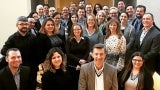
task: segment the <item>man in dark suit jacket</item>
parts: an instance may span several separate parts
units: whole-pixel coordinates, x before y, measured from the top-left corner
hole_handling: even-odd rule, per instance
[[[155,61],[158,59],[158,55],[160,48],[160,31],[158,31],[158,29],[153,25],[154,21],[153,15],[150,13],[146,13],[143,15],[142,22],[144,27],[143,28],[136,39],[134,47],[135,50],[138,51],[142,52],[144,54],[145,62],[147,67],[150,71],[152,75],[153,75],[155,71],[155,67],[157,62]]]
[[[136,8],[136,12],[135,12],[136,14],[136,18],[133,20],[132,25],[134,26],[135,30],[135,36],[137,36],[143,27],[142,20],[142,18],[146,11],[146,7],[142,5],[138,5]]]
[[[0,70],[0,90],[31,90],[30,87],[31,87],[30,84],[30,71],[29,67],[19,65],[22,63],[22,60],[20,52],[17,48],[10,48],[12,49],[8,49],[8,51],[7,51],[5,59],[6,59],[6,62],[8,62],[8,66],[7,66]]]
[[[112,66],[106,63],[105,62],[106,53],[105,49],[106,50],[103,44],[96,44],[93,48],[92,56],[94,59],[94,61],[86,64],[83,64],[80,71],[79,81],[78,90],[95,90],[99,89],[106,90],[118,90],[117,77],[117,70]]]

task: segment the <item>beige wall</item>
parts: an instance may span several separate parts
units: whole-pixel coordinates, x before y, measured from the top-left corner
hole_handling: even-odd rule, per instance
[[[17,30],[16,25],[16,18],[21,15],[25,15],[24,16],[28,15],[28,14],[30,11],[31,10],[30,7],[31,3],[30,5],[30,0],[1,0],[0,7],[1,12],[0,15],[0,49],[1,49],[4,43],[10,35],[14,33]]]

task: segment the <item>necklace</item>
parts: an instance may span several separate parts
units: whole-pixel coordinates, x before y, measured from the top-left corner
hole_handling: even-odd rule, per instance
[[[138,78],[139,73],[135,75],[134,76],[132,72],[131,74],[131,80],[133,80],[133,81],[137,78]]]

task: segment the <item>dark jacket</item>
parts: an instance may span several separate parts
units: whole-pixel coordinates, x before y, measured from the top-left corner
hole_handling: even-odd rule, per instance
[[[15,83],[14,78],[8,66],[4,67],[1,71],[0,69],[0,90],[17,90],[16,84]],[[20,71],[20,90],[31,90],[30,87],[31,89],[30,80],[30,71],[29,67],[23,66],[21,66],[19,67]]]

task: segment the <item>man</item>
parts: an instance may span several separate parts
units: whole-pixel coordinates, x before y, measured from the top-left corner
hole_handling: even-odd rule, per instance
[[[31,70],[32,77],[31,77],[33,81],[32,82],[33,88],[36,88],[36,80],[38,68],[39,63],[38,58],[39,58],[37,54],[38,53],[37,48],[37,44],[35,35],[34,35],[29,32],[28,31],[28,19],[24,16],[19,16],[17,19],[16,28],[17,26],[18,31],[14,33],[14,34],[10,36],[3,46],[1,50],[1,54],[5,56],[6,56],[6,53],[8,49],[13,48],[18,48],[20,50],[22,57],[23,61],[22,65],[27,66],[28,66],[32,69]]]
[[[120,0],[118,3],[118,9],[119,13],[125,12],[125,5],[124,1]]]
[[[107,20],[109,13],[109,7],[106,5],[104,5],[102,9],[105,11],[106,15],[106,20]]]
[[[34,18],[28,18],[28,26],[29,32],[30,32],[34,35],[36,36],[38,32],[38,31],[35,26],[35,22],[36,22]]]
[[[146,7],[142,5],[138,5],[136,8],[136,18],[133,20],[132,25],[134,26],[135,30],[135,36],[137,36],[140,31],[143,27],[142,20],[142,18],[146,11]]]
[[[105,49],[106,50],[103,44],[95,44],[93,48],[92,56],[94,60],[92,62],[85,64],[81,66],[79,81],[79,83],[78,90],[118,90],[117,77],[117,70],[112,66],[106,63],[105,64],[106,53]]]
[[[17,48],[10,48],[12,49],[8,49],[8,51],[6,52],[6,56],[5,58],[7,63],[8,61],[8,66],[7,66],[0,70],[0,90],[30,90],[30,71],[29,67],[19,65],[22,63],[22,58],[20,52]]]
[[[118,8],[116,7],[110,7],[109,14],[108,22],[110,19],[118,19]]]
[[[85,7],[86,16],[90,15],[91,13],[92,15],[92,9],[93,11],[92,4],[91,3],[87,3]]]
[[[160,49],[160,31],[158,31],[158,29],[153,25],[154,21],[154,18],[152,14],[150,13],[145,13],[142,18],[142,23],[144,27],[143,28],[138,35],[138,37],[136,39],[135,43],[134,47],[135,45],[135,50],[138,51],[142,52],[144,54],[144,58],[146,66],[151,73],[153,75],[155,71],[155,67],[157,62],[156,62],[158,55],[158,53]]]
[[[131,24],[132,24],[133,20],[136,18],[135,14],[135,10],[133,5],[128,5],[126,8],[126,14],[127,12],[129,17],[128,18],[128,23]]]

